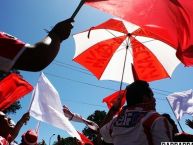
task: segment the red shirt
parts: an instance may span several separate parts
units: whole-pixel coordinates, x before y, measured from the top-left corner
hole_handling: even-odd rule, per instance
[[[8,72],[13,66],[19,57],[23,52],[25,49],[25,47],[23,47],[27,44],[23,42],[15,37],[3,32],[0,32],[0,71]]]

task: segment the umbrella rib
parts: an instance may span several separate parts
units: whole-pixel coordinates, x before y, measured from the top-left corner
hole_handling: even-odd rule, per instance
[[[127,45],[128,47],[131,46],[132,41],[135,41],[133,40],[132,39],[128,45],[128,41],[126,41],[127,43],[126,47]],[[147,43],[152,41],[156,41],[154,40],[148,40],[140,43],[143,43],[141,44]],[[134,35],[133,38],[136,38],[137,36],[138,35]],[[129,50],[130,54],[133,56],[130,49]]]
[[[115,35],[107,29],[104,29],[116,38],[117,38],[119,37]],[[123,42],[122,44],[125,44],[126,47],[128,45]],[[118,42],[118,41],[117,40],[117,42]]]

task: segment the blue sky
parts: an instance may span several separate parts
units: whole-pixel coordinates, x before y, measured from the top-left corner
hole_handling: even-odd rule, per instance
[[[100,81],[78,64],[72,61],[73,55],[74,55],[75,45],[71,35],[68,40],[64,41],[61,46],[61,50],[55,60],[45,69],[43,71],[47,77],[59,92],[62,103],[68,106],[72,111],[80,114],[86,118],[96,110],[107,110],[106,106],[102,102],[103,98],[108,95],[119,89],[119,83],[110,81]],[[32,44],[42,39],[46,34],[45,29],[49,30],[59,21],[69,18],[72,14],[79,2],[76,0],[55,0],[57,1],[49,0],[23,0],[15,1],[11,0],[1,1],[0,9],[1,7],[0,20],[1,18],[0,26],[0,30],[13,35],[28,43]],[[162,113],[169,113],[174,117],[168,104],[165,97],[171,93],[191,89],[193,88],[193,68],[188,68],[179,64],[171,78],[152,82],[150,84],[154,91],[157,102],[157,110]],[[83,7],[75,19],[74,27],[72,31],[72,35],[105,21],[113,16],[104,13],[88,6],[83,6]],[[39,133],[39,141],[44,138],[47,144],[48,144],[50,136],[54,133],[65,137],[69,136],[66,132],[41,122]],[[16,114],[11,116],[15,122],[28,110],[31,98],[31,93],[21,100],[22,109]],[[41,72],[28,72],[22,71],[21,73],[27,81],[29,81],[34,87]],[[21,136],[26,130],[36,127],[37,121],[31,117],[31,118],[27,125],[22,128],[16,140],[20,142]],[[185,119],[192,118],[190,115],[186,115],[180,122],[184,130],[189,133],[193,133],[191,129],[185,125]],[[85,126],[79,123],[73,123],[73,124],[77,130],[81,131]],[[52,143],[56,138],[56,136],[52,138]]]

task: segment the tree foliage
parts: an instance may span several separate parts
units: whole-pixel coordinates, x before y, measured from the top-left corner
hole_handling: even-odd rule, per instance
[[[21,101],[17,101],[9,107],[3,111],[5,114],[15,114],[17,110],[21,109],[22,108],[20,102]]]
[[[80,145],[77,140],[76,138],[70,137],[64,138],[60,137],[60,139],[59,139],[52,144],[55,145]]]
[[[100,125],[104,118],[105,118],[106,114],[106,112],[104,111],[96,110],[94,113],[89,116],[88,117],[87,119],[92,121],[95,122],[95,123]],[[83,134],[89,138],[95,145],[97,145],[97,133],[89,128],[87,127],[85,127],[82,132],[83,132]]]
[[[38,145],[46,145],[45,139],[44,141],[43,138],[41,142],[38,142]]]

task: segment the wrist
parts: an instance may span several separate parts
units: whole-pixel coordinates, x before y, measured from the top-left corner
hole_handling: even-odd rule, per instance
[[[55,39],[53,40],[57,40],[61,43],[63,41],[60,37],[58,33],[54,30],[51,30],[48,34],[49,38],[50,36],[52,40]]]
[[[19,121],[18,121],[17,125],[21,126],[25,123],[21,120]]]

